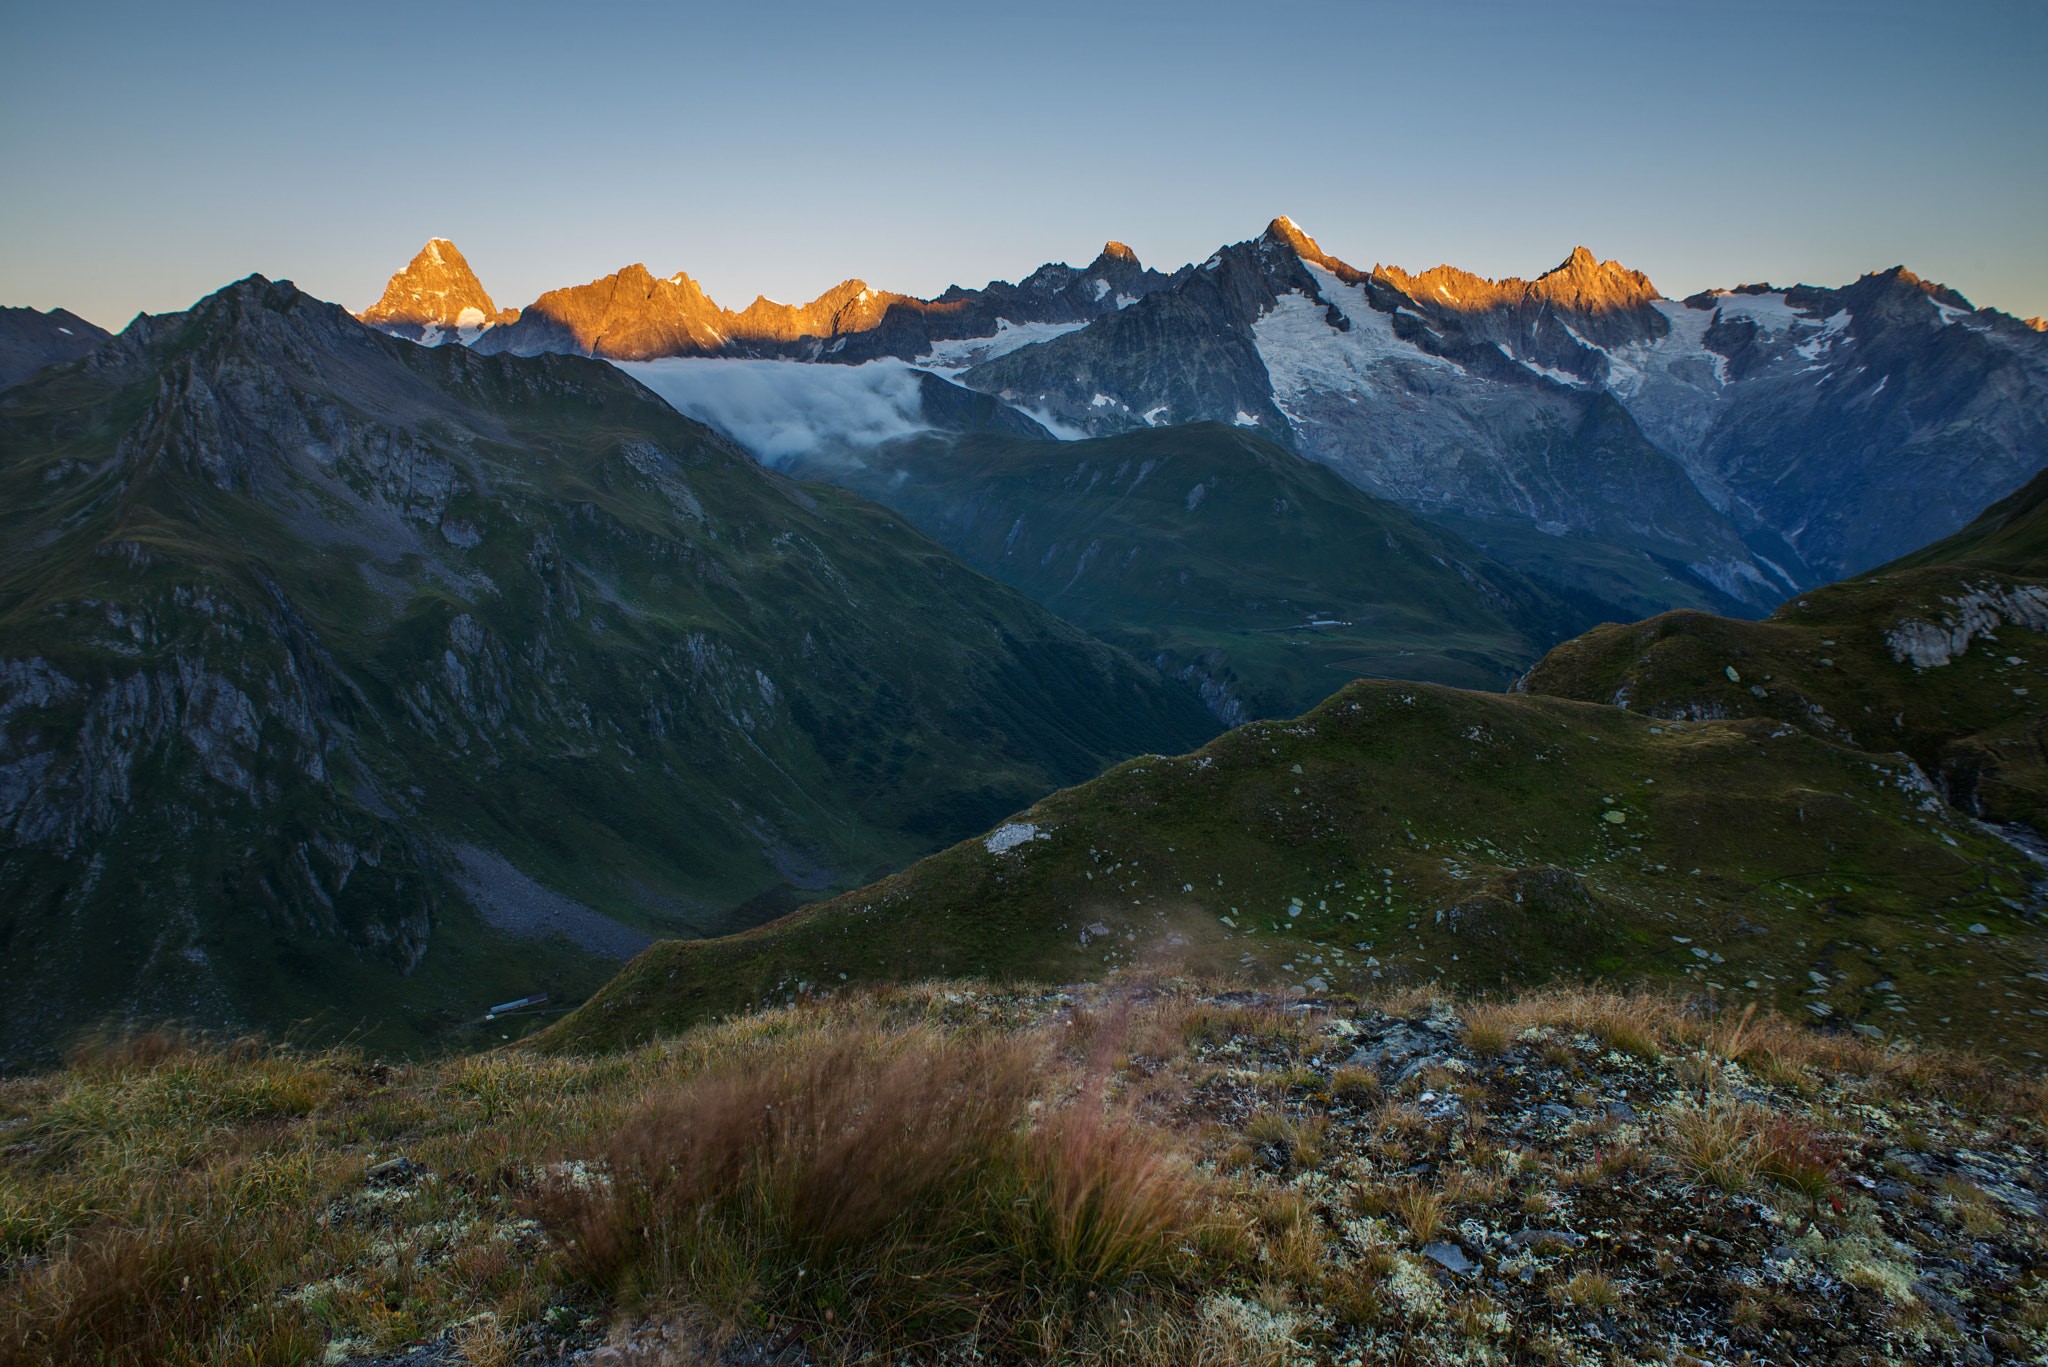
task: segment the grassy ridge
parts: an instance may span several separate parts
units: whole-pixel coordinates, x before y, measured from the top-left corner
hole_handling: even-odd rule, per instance
[[[1679,611],[1628,626],[1606,624],[1550,652],[1521,685],[1531,693],[1613,703],[1656,717],[1771,718],[1859,749],[1909,755],[1958,809],[1986,819],[2048,828],[2048,756],[2041,747],[2042,702],[2048,695],[2048,641],[2003,605],[2016,602],[2040,624],[2048,618],[2025,604],[2048,580],[1968,562],[2014,563],[1991,548],[1964,564],[1882,569],[1801,595],[1758,623]],[[1964,648],[1918,665],[1898,644],[1917,625]]]
[[[1097,976],[1158,949],[1316,992],[1434,979],[1478,989],[1569,974],[1677,981],[1882,1030],[2024,1050],[2039,1041],[2020,1003],[1957,991],[1963,979],[1997,973],[2039,997],[2022,975],[2046,941],[2022,907],[2033,873],[2026,857],[1936,802],[1904,759],[1865,754],[1772,721],[1667,722],[1609,706],[1359,681],[1297,721],[1243,726],[1189,756],[1140,758],[1016,815],[1034,836],[995,854],[984,840],[965,841],[886,880],[737,937],[650,947],[590,1002],[535,1039],[544,1048],[616,1047],[718,1015],[849,981],[915,978],[943,971],[1058,980]]]

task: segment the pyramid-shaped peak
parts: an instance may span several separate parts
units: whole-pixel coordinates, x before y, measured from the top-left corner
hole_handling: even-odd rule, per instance
[[[1135,264],[1138,260],[1136,253],[1125,244],[1119,241],[1111,240],[1106,242],[1098,259],[1128,261]]]
[[[1298,253],[1319,258],[1323,254],[1318,244],[1288,216],[1282,214],[1271,221],[1266,230],[1266,236],[1294,248]]]
[[[479,328],[509,321],[518,315],[515,310],[499,310],[456,245],[449,238],[430,238],[404,270],[391,277],[380,300],[360,315],[364,322],[387,329],[456,328]]]

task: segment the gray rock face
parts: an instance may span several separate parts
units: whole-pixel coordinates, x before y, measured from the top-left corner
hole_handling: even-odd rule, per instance
[[[1016,285],[996,280],[977,290],[953,285],[935,299],[892,304],[874,329],[780,352],[800,358],[853,364],[886,357],[917,361],[945,351],[938,344],[997,337],[1007,324],[1081,324],[1115,313],[1183,278],[1186,270],[1170,275],[1143,267],[1134,253],[1120,243],[1110,242],[1089,266],[1079,270],[1060,262],[1044,265]]]

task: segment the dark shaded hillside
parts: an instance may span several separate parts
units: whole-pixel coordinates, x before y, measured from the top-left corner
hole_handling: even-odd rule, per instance
[[[24,381],[44,366],[75,359],[107,340],[111,334],[62,308],[41,312],[31,308],[0,307],[0,390]]]
[[[707,934],[748,923],[732,909],[780,887],[783,901],[861,882],[1137,749],[1183,749],[1214,732],[1196,696],[974,572],[883,508],[770,472],[606,364],[568,357],[487,357],[390,339],[283,283],[252,277],[177,315],[138,319],[119,339],[0,398],[0,990],[0,1055],[42,1058],[63,1033],[111,1010],[270,1026],[322,1010],[394,1047],[536,987],[572,996],[603,973],[588,951],[625,954],[653,933]]]
[[[851,460],[816,457],[795,469],[842,485],[899,510],[969,562],[1083,627],[1201,685],[1213,708],[1228,721],[1298,714],[1359,674],[1500,689],[1555,641],[1581,630],[1595,618],[1446,532],[1253,432],[1212,422],[1057,444],[992,433],[904,440]]]

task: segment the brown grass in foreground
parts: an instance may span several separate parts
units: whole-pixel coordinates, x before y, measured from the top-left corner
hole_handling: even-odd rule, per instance
[[[826,1361],[951,1341],[1027,1361],[1262,1364],[1299,1357],[1320,1335],[1381,1336],[1418,1362],[1465,1342],[1551,1342],[1480,1295],[1436,1305],[1417,1249],[1475,1215],[1545,1222],[1592,1194],[1658,1178],[1782,1202],[1789,1229],[1838,1218],[1848,1157],[1830,1094],[1916,1114],[1898,1130],[1900,1146],[2043,1139],[2043,1087],[1962,1057],[1885,1049],[1774,1017],[1725,1018],[1679,998],[1558,988],[1463,1007],[1423,990],[1352,1012],[1460,1013],[1453,1037],[1479,1070],[1507,1065],[1663,1080],[1671,1103],[1621,1136],[1588,1119],[1552,1158],[1490,1128],[1498,1083],[1441,1067],[1401,1083],[1346,1065],[1343,1039],[1274,1004],[1214,1003],[1217,984],[1173,981],[1079,1005],[1031,989],[939,984],[854,994],[711,1025],[621,1056],[546,1059],[512,1052],[411,1066],[157,1033],[96,1042],[59,1073],[0,1081],[0,1363],[304,1363],[330,1349],[374,1353],[440,1334],[480,1365],[636,1322],[803,1341]],[[2010,1237],[2012,1224],[1978,1188],[1958,1181],[1926,1192],[1924,1206],[1969,1238]],[[1590,1263],[1543,1285],[1558,1313],[1621,1307],[1634,1284]],[[1843,1279],[1896,1293],[1897,1276],[1854,1228],[1838,1238]],[[1767,1333],[1784,1315],[1743,1299],[1730,1331]],[[1450,1110],[1423,1098],[1449,1087]]]

